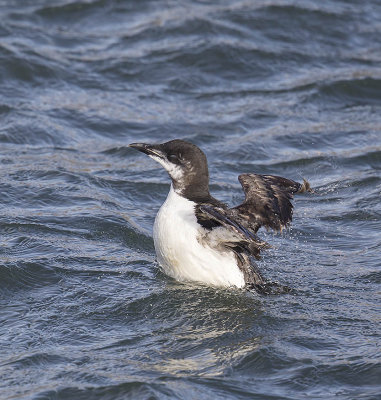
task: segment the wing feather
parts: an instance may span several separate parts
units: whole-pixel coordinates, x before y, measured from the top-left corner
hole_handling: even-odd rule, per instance
[[[215,228],[223,226],[232,235],[228,234],[221,244],[226,247],[233,248],[237,251],[245,251],[256,258],[260,258],[260,253],[262,249],[271,247],[268,243],[260,239],[257,235],[258,229],[262,226],[280,231],[291,222],[293,209],[291,201],[294,194],[311,190],[307,180],[302,184],[285,178],[271,175],[247,174],[241,174],[239,179],[245,194],[245,199],[242,204],[229,209],[220,202],[211,202],[200,204],[195,208],[198,222],[211,233],[206,234],[211,241],[216,233]]]
[[[243,188],[245,195],[244,203],[229,209],[223,204],[212,198],[206,202],[197,205],[195,209],[198,223],[205,228],[206,232],[201,239],[206,241],[209,245],[220,246],[231,249],[236,255],[238,264],[244,275],[246,284],[261,293],[273,293],[288,292],[289,288],[271,282],[267,282],[262,276],[255,264],[251,260],[251,256],[259,260],[261,249],[272,247],[256,235],[258,229],[262,226],[276,230],[281,230],[291,222],[293,209],[291,201],[294,194],[306,191],[312,191],[308,182],[304,180],[302,184],[279,176],[252,174],[242,174],[238,178]]]
[[[241,205],[237,206],[232,209],[238,219],[242,220],[256,232],[262,226],[279,231],[288,226],[292,220],[293,206],[291,202],[294,194],[306,191],[311,191],[309,183],[306,180],[301,184],[292,180],[277,176],[269,175],[251,174],[242,174],[238,178],[243,188],[245,195],[245,200]]]

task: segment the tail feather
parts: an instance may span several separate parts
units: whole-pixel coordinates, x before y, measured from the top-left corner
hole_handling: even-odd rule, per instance
[[[314,193],[314,192],[313,188],[312,190],[310,184],[307,180],[303,178],[303,183],[302,183],[300,188],[299,189],[296,193],[303,193],[305,192]]]

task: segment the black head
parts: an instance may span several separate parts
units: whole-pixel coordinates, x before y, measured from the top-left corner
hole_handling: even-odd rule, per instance
[[[209,177],[207,161],[205,154],[194,144],[181,140],[176,139],[162,144],[131,143],[129,146],[138,150],[146,154],[163,166],[171,177],[173,186],[175,191],[185,197],[194,201],[209,197]]]

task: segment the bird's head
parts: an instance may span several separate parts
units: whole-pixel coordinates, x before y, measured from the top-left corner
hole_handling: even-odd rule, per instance
[[[176,192],[188,198],[195,195],[197,196],[201,195],[209,194],[209,177],[207,161],[205,154],[196,145],[182,140],[176,139],[160,144],[132,143],[129,146],[146,154],[161,165],[168,173],[172,180],[173,187]]]

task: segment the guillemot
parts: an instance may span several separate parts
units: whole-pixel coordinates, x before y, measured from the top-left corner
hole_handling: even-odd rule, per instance
[[[241,174],[238,178],[246,196],[243,204],[230,208],[210,195],[209,188],[209,176],[207,158],[200,148],[193,144],[182,140],[177,139],[160,144],[133,143],[129,146],[146,154],[164,167],[172,181],[168,196],[155,218],[153,234],[155,248],[158,262],[166,274],[180,281],[193,281],[215,286],[255,289],[258,293],[265,293],[278,292],[287,291],[287,288],[266,280],[259,271],[254,259],[260,259],[260,251],[271,246],[256,235],[261,226],[279,231],[288,226],[292,219],[293,207],[291,201],[294,194],[311,191],[309,183],[305,180],[301,183],[278,176],[249,173]]]

